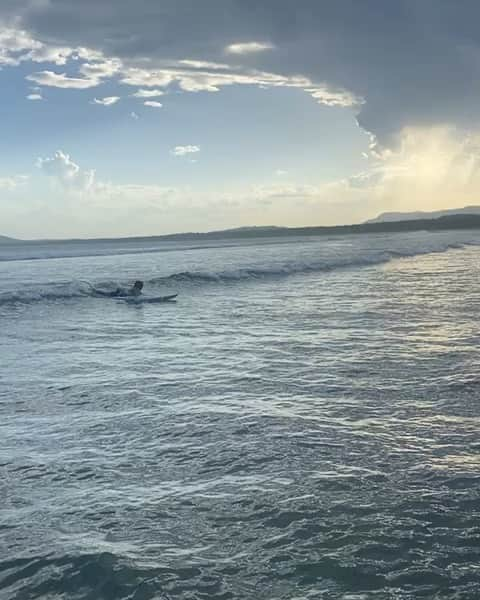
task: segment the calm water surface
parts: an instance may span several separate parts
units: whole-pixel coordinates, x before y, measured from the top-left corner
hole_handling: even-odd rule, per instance
[[[189,599],[345,600],[438,598],[473,599],[480,598],[480,318],[480,233],[447,233],[241,242],[210,248],[152,245],[82,246],[82,252],[67,244],[0,248],[0,599]],[[142,277],[147,295],[179,292],[176,304],[132,306],[122,301],[92,297],[91,286],[112,288]]]

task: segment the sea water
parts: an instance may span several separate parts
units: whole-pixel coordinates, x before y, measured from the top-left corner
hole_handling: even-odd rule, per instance
[[[152,240],[7,244],[0,247],[0,599],[12,599],[213,599],[474,599],[480,597],[480,232],[451,232],[187,242]],[[178,303],[131,305],[116,299],[95,297],[92,288],[109,290],[130,284],[142,278],[147,297],[178,293]]]

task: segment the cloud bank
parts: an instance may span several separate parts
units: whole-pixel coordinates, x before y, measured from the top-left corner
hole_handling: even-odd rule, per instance
[[[93,188],[95,180],[95,170],[82,170],[76,163],[72,161],[69,155],[60,150],[55,152],[54,157],[42,158],[37,159],[37,166],[42,172],[66,189],[71,191],[86,192]]]
[[[356,106],[359,110],[358,121],[383,145],[392,145],[397,134],[407,126],[430,126],[445,123],[466,129],[479,122],[480,56],[480,4],[474,0],[463,0],[460,4],[447,0],[399,0],[395,2],[380,0],[340,0],[328,3],[315,0],[262,0],[255,3],[236,0],[165,0],[160,3],[152,0],[109,0],[99,3],[95,0],[68,0],[34,3],[24,0],[7,0],[0,6],[0,17],[6,25],[0,36],[0,62],[6,65],[28,60],[43,62],[47,59],[60,66],[80,53],[78,49],[87,48],[110,61],[110,75],[120,73],[125,84],[167,87],[175,82],[185,91],[215,91],[226,85],[248,83],[262,85],[301,85],[299,77],[317,101],[336,106]],[[95,72],[82,65],[84,74],[76,77],[49,70],[32,74],[31,79],[41,84],[82,89],[99,84],[106,72],[106,65]],[[227,71],[219,74],[214,66],[226,52],[233,62]]]

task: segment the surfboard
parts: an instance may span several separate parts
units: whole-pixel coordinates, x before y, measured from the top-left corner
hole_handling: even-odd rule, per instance
[[[171,295],[155,297],[142,296],[134,297],[118,297],[119,300],[123,300],[130,304],[152,304],[169,302],[176,301],[178,294],[173,294]]]

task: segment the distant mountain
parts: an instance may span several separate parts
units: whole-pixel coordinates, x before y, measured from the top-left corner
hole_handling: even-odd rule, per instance
[[[386,213],[371,221],[358,224],[322,226],[290,227],[273,226],[245,227],[218,231],[202,232],[191,232],[152,236],[148,236],[124,238],[110,238],[55,240],[21,240],[0,236],[0,244],[14,243],[33,244],[38,242],[51,243],[74,242],[80,244],[88,244],[94,241],[98,243],[108,243],[128,240],[133,241],[151,240],[169,242],[183,241],[270,238],[289,236],[299,237],[304,236],[391,233],[422,231],[465,230],[480,229],[480,205],[456,210],[427,213]],[[383,217],[392,215],[399,219],[379,220]],[[428,215],[427,219],[420,215]]]
[[[9,243],[16,242],[19,240],[5,236],[1,236],[0,234],[0,244],[3,243]]]
[[[246,231],[251,230],[255,231],[270,230],[281,229],[283,228],[279,226],[275,226],[271,225],[273,226],[246,226],[229,229],[225,230],[226,231]]]
[[[480,229],[480,207],[477,207],[477,214],[471,212],[472,208],[465,213],[443,215],[436,218],[427,218],[405,219],[398,221],[381,221],[349,225],[332,226],[288,227],[249,227],[230,230],[195,233],[173,234],[155,237],[155,239],[166,241],[175,241],[219,239],[231,239],[264,237],[299,236],[364,234],[373,233],[385,233],[419,231],[432,231],[466,229]]]
[[[480,206],[467,206],[467,207],[429,212],[385,212],[373,219],[366,221],[366,223],[382,223],[417,220],[430,219],[434,219],[447,216],[458,215],[463,215],[467,214],[472,215],[480,215]]]

